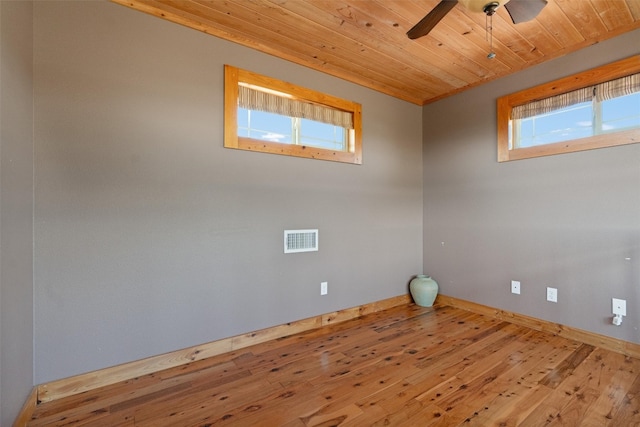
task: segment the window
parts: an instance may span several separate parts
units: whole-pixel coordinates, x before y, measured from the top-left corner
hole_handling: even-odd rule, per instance
[[[498,161],[506,161],[600,148],[640,142],[640,56],[635,56],[624,60],[510,95],[498,99]]]
[[[358,164],[362,164],[361,119],[361,108],[360,104],[342,99],[226,65],[225,70],[225,147],[246,150]]]

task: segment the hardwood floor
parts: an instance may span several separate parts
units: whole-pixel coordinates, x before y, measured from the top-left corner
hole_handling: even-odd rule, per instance
[[[640,426],[640,360],[602,349],[451,307],[424,308],[413,305],[405,305],[320,329],[290,336],[76,395],[38,405],[29,426],[312,426]]]

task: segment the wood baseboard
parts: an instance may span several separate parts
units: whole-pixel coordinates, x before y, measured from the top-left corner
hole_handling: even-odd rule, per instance
[[[406,294],[375,302],[341,310],[264,329],[257,331],[235,336],[188,348],[83,374],[43,384],[37,386],[37,403],[50,401],[141,376],[243,348],[259,343],[341,322],[403,304],[408,304],[412,301],[410,295]]]
[[[31,419],[37,404],[37,387],[34,387],[29,395],[26,400],[18,416],[13,423],[13,427],[22,427],[26,426],[29,420]]]
[[[436,302],[437,305],[446,305],[477,313],[523,326],[536,330],[554,334],[559,336],[595,346],[636,358],[640,358],[640,344],[630,342],[563,325],[504,310],[498,309],[453,297],[442,295],[438,295]]]

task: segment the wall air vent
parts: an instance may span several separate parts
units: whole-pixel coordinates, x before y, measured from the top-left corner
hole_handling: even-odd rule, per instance
[[[308,230],[284,230],[284,253],[294,253],[303,252],[318,251],[318,229],[310,229]]]

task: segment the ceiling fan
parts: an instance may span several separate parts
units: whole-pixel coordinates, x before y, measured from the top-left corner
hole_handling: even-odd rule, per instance
[[[483,0],[441,0],[439,4],[412,28],[407,32],[407,36],[411,39],[415,39],[427,35],[449,11],[453,9],[458,2],[472,12],[481,12],[490,17],[495,13],[499,6],[504,5],[514,24],[531,20],[537,16],[547,3],[547,0],[501,0],[497,1]]]

